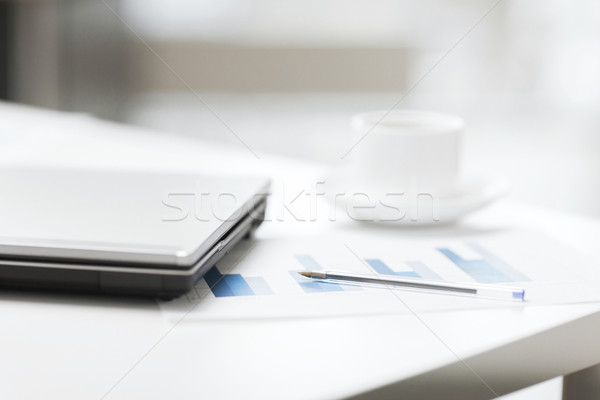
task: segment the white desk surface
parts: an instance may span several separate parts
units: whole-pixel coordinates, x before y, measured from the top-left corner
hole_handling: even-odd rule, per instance
[[[173,327],[152,300],[81,296],[27,292],[0,292],[1,341],[0,396],[5,398],[336,398],[364,393],[392,398],[491,398],[509,392],[560,375],[566,374],[600,362],[597,332],[600,327],[600,304],[587,304],[429,313],[410,315],[185,322]],[[232,149],[188,139],[166,137],[108,123],[97,123],[84,116],[59,118],[50,113],[32,117],[28,110],[7,105],[0,107],[0,165],[48,165],[66,167],[196,170],[222,170],[228,165],[245,165],[246,172],[276,172],[276,179],[297,188],[315,181],[321,166],[262,154],[259,160],[243,149]],[[501,201],[456,226],[445,228],[450,233],[504,224],[534,227],[592,255],[600,232],[599,221]],[[305,234],[324,229],[323,224],[272,223],[262,226],[257,236]]]

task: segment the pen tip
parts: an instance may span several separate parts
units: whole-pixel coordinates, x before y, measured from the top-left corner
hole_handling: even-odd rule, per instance
[[[299,271],[299,275],[300,274],[303,276],[307,277],[311,277],[311,272],[309,271]]]

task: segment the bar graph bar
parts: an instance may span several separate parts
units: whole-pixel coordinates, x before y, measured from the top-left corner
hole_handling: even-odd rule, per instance
[[[240,274],[221,274],[217,267],[214,266],[205,274],[204,279],[210,288],[215,297],[227,297],[244,296],[265,295],[274,294],[274,292],[262,277],[251,277],[245,278]]]
[[[340,292],[344,290],[340,284],[332,282],[321,282],[310,279],[302,276],[296,271],[289,271],[291,275],[296,281],[301,288],[307,293],[332,292]]]
[[[256,295],[271,295],[275,294],[271,288],[267,283],[264,278],[260,277],[246,277],[245,279],[248,284]]]
[[[311,255],[307,254],[299,254],[294,257],[299,261],[302,266],[308,270],[322,270],[324,269]]]
[[[501,259],[491,252],[480,245],[475,243],[469,243],[469,246],[491,265],[502,273],[510,278],[512,282],[526,282],[531,280],[518,270],[507,263]]]
[[[364,259],[378,274],[383,275],[389,275],[406,277],[417,278],[422,278],[419,274],[414,271],[394,271],[382,261],[379,259]]]
[[[235,296],[247,296],[254,295],[254,293],[248,284],[240,274],[225,274],[220,282],[224,282],[231,290]]]
[[[352,291],[361,290],[361,286],[351,285],[344,285],[333,282],[319,282],[302,276],[296,271],[289,271],[300,287],[307,293],[331,292]],[[294,256],[304,269],[309,270],[324,270],[323,266],[314,259],[311,255],[305,254],[299,254]]]
[[[414,270],[416,274],[417,274],[422,278],[428,280],[442,280],[444,279],[421,261],[406,261],[406,264]]]
[[[483,258],[468,260],[464,259],[454,252],[446,248],[438,248],[438,251],[444,255],[460,269],[476,281],[480,283],[503,283],[529,281],[527,277],[482,247],[478,245],[471,244],[470,247],[478,253]]]

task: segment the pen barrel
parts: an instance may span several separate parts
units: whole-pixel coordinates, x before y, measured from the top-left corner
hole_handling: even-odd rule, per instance
[[[470,295],[493,299],[516,301],[524,301],[525,292],[524,288],[487,284],[454,283],[439,281],[430,281],[418,279],[403,279],[391,277],[390,278],[377,276],[359,275],[349,274],[332,271],[328,271],[321,274],[320,278],[327,281],[337,281],[341,283],[359,285],[366,285],[374,287],[394,289],[403,289],[420,291],[443,294]]]

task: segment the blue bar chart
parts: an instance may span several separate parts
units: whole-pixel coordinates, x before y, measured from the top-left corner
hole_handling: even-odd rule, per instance
[[[479,283],[508,283],[529,281],[528,277],[480,245],[476,244],[466,244],[475,253],[477,258],[466,259],[457,252],[446,248],[434,248],[430,250],[440,255],[454,266]],[[269,276],[244,276],[240,274],[222,274],[216,265],[204,275],[204,280],[215,297],[261,296],[276,294],[268,282]],[[330,282],[323,282],[301,276],[298,271],[302,269],[316,271],[327,269],[317,259],[310,254],[294,254],[295,264],[302,268],[288,269],[289,275],[304,293],[320,293],[354,291],[363,290],[362,286]],[[394,267],[387,264],[380,258],[363,258],[364,262],[371,268],[372,272],[382,275],[431,280],[444,280],[441,275],[421,260],[411,260],[403,261]]]
[[[568,247],[533,232],[492,232],[484,238],[460,237],[444,237],[429,239],[395,237],[389,238],[359,236],[311,238],[273,238],[255,242],[225,255],[186,295],[170,301],[160,301],[160,307],[174,320],[178,321],[184,316],[205,320],[264,318],[296,318],[368,315],[375,313],[390,314],[407,312],[404,301],[419,312],[492,308],[544,304],[563,304],[600,300],[600,266],[572,261],[582,259]],[[389,291],[385,286],[350,284],[343,281],[325,281],[304,277],[297,272],[304,271],[342,271],[350,274],[378,276],[402,279],[472,284],[493,285],[521,288],[527,292],[526,303],[498,301],[484,296],[446,296],[442,294],[428,294],[413,290]]]

